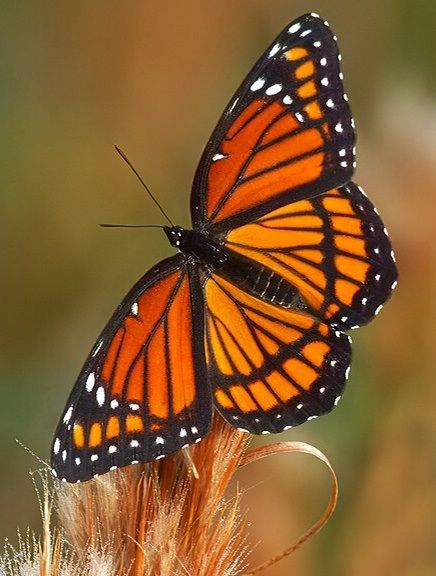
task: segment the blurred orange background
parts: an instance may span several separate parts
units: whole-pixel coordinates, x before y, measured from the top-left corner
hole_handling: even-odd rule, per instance
[[[264,576],[363,575],[426,576],[436,574],[435,529],[436,507],[436,389],[434,380],[436,253],[434,247],[436,195],[436,34],[436,3],[431,0],[376,2],[254,0],[203,2],[199,0],[53,3],[45,1],[2,4],[0,11],[1,86],[0,90],[2,233],[0,411],[0,536],[15,540],[17,526],[40,529],[37,502],[28,471],[41,465],[15,442],[16,437],[43,459],[48,459],[52,433],[81,365],[103,325],[129,287],[156,261],[172,251],[160,230],[107,230],[97,227],[99,222],[162,223],[162,218],[113,149],[115,143],[123,147],[174,220],[189,227],[188,201],[191,181],[201,150],[227,101],[262,51],[288,22],[310,10],[327,18],[338,37],[343,57],[343,72],[358,131],[358,169],[355,177],[378,207],[389,230],[399,263],[400,281],[394,297],[374,323],[354,333],[354,359],[347,393],[338,408],[330,415],[274,438],[311,442],[327,454],[339,475],[341,500],[329,526],[293,556],[266,572]],[[282,456],[254,465],[243,477],[253,542],[260,541],[251,561],[258,563],[298,537],[319,514],[328,496],[328,477],[323,467],[306,456]]]

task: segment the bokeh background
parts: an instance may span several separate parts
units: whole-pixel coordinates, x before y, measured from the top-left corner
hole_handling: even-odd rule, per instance
[[[43,459],[48,458],[52,433],[67,396],[88,351],[115,306],[137,278],[158,259],[172,252],[160,230],[110,230],[98,228],[98,222],[162,223],[162,218],[113,149],[114,142],[124,148],[177,223],[189,225],[188,199],[192,175],[202,149],[222,109],[261,51],[290,20],[308,11],[316,11],[329,20],[339,38],[346,84],[358,130],[358,166],[356,180],[363,185],[383,216],[396,250],[401,279],[393,299],[373,324],[354,333],[354,360],[347,394],[335,412],[280,437],[311,442],[329,456],[339,476],[341,493],[337,511],[325,530],[290,559],[265,572],[265,576],[378,575],[426,576],[436,574],[436,462],[435,310],[436,102],[434,95],[436,72],[436,4],[433,0],[301,1],[282,0],[202,1],[48,2],[0,3],[0,155],[1,241],[0,302],[1,306],[0,441],[0,536],[15,540],[17,526],[39,528],[39,514],[29,472],[40,464],[14,442],[17,438]],[[260,541],[252,561],[260,562],[298,536],[319,515],[328,495],[328,478],[323,466],[306,456],[283,456],[257,464],[243,476],[253,541]]]

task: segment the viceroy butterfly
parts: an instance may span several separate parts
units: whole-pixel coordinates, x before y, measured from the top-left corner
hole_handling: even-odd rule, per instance
[[[80,372],[54,436],[52,448],[53,474],[68,482],[83,481],[125,465],[162,458],[199,441],[210,429],[214,407],[230,424],[255,434],[280,432],[330,411],[339,401],[350,369],[351,339],[345,332],[369,322],[379,311],[398,281],[392,248],[382,220],[360,187],[350,181],[355,165],[355,132],[339,66],[340,54],[329,25],[316,14],[307,14],[292,22],[267,49],[240,86],[221,117],[203,153],[195,175],[191,195],[192,231],[176,226],[164,228],[171,245],[179,249],[179,253],[157,264],[134,285],[108,322]]]

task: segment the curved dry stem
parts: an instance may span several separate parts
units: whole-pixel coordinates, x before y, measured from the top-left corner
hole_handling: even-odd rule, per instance
[[[259,447],[250,450],[243,455],[240,462],[240,467],[248,465],[263,458],[283,453],[291,453],[293,452],[311,454],[324,463],[329,469],[331,474],[332,486],[329,500],[323,513],[319,519],[296,541],[280,553],[262,563],[256,566],[248,572],[244,573],[243,576],[252,576],[273,565],[298,549],[303,544],[321,530],[331,517],[336,506],[338,494],[338,484],[336,475],[332,466],[326,456],[319,450],[313,446],[303,442],[281,442],[279,443]]]
[[[246,515],[241,512],[241,492],[237,485],[228,490],[237,470],[264,457],[281,453],[302,452],[315,456],[328,466],[332,479],[332,491],[328,505],[322,517],[294,543],[279,554],[247,572],[244,576],[252,576],[290,554],[321,529],[331,516],[335,506],[338,492],[336,476],[327,458],[313,446],[300,442],[282,442],[246,451],[249,437],[217,417],[210,433],[203,441],[176,455],[154,463],[131,466],[115,471],[84,484],[69,485],[56,481],[52,484],[47,472],[39,472],[42,482],[42,491],[35,482],[43,523],[43,533],[40,539],[29,532],[26,538],[20,539],[18,549],[10,547],[0,559],[0,575],[21,576],[28,565],[33,568],[25,574],[40,576],[187,576],[240,575],[242,565],[251,551],[244,528]],[[57,511],[61,530],[52,529],[51,520],[53,507]]]

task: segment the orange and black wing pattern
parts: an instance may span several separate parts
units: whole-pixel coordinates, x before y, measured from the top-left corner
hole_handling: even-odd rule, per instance
[[[182,255],[177,255],[158,264],[135,285],[116,311],[98,340],[85,364],[67,403],[56,432],[52,447],[52,467],[57,477],[69,482],[83,481],[113,469],[137,462],[145,462],[172,454],[206,435],[211,424],[212,406],[210,389],[205,384],[207,376],[205,362],[202,314],[192,314],[204,305],[197,272],[184,260]]]
[[[361,188],[352,182],[311,199],[301,200],[274,210],[254,221],[232,230],[227,234],[225,246],[246,260],[262,274],[255,287],[252,283],[249,288],[257,292],[264,290],[266,298],[286,306],[291,303],[284,296],[284,287],[290,285],[296,289],[307,307],[319,318],[344,330],[364,325],[378,313],[397,284],[397,272],[394,256],[387,231],[378,213]],[[276,275],[281,283],[276,292],[264,289],[261,279],[266,278],[272,285]]]
[[[87,359],[65,407],[52,443],[52,466],[56,477],[69,482],[83,481],[125,465],[162,458],[200,440],[210,429],[213,406],[235,427],[257,434],[281,431],[328,412],[338,403],[348,376],[351,356],[351,339],[345,332],[366,323],[377,314],[397,283],[397,271],[390,241],[376,209],[351,179],[355,166],[355,128],[344,90],[337,42],[328,24],[315,14],[306,14],[288,25],[259,59],[226,108],[203,153],[194,179],[191,197],[192,231],[172,224],[163,228],[171,244],[182,252],[156,265],[133,287],[112,316]]]
[[[268,302],[241,289],[222,277],[212,274],[205,284],[206,318],[206,358],[216,408],[228,422],[237,427],[256,434],[278,432],[316,417],[331,410],[339,401],[349,371],[350,357],[350,338],[341,331],[337,331],[304,310],[290,309]]]
[[[355,165],[354,152],[354,126],[342,83],[342,75],[339,65],[340,56],[335,38],[327,23],[314,14],[308,14],[295,21],[282,32],[262,56],[246,78],[225,110],[204,151],[194,179],[191,197],[191,209],[194,227],[211,229],[215,232],[226,230],[292,201],[315,196],[331,188],[342,185],[350,180]]]

